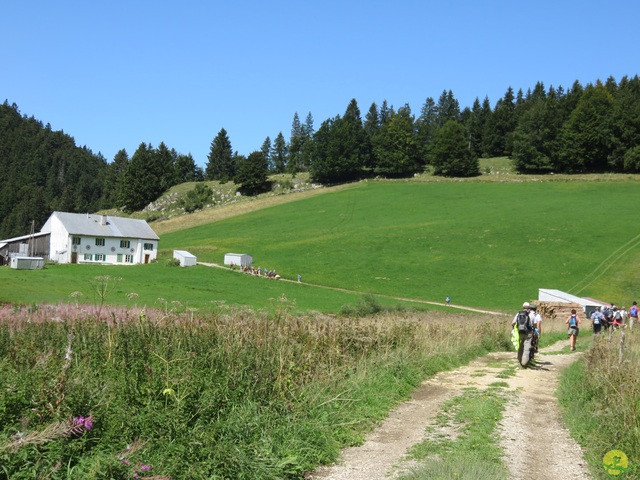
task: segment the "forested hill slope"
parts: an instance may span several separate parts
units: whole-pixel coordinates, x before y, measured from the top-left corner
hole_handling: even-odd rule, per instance
[[[16,105],[10,105],[5,101],[0,107],[0,239],[29,233],[32,222],[39,228],[54,210],[73,212],[93,212],[99,209],[107,163],[101,155],[94,154],[86,147],[77,147],[73,138],[62,131],[53,131],[49,125],[44,125],[38,120],[21,115]]]

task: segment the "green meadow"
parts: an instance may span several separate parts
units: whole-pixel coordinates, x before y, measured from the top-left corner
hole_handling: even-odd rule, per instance
[[[634,296],[640,257],[640,231],[636,222],[640,193],[636,182],[596,182],[422,183],[381,181],[359,183],[348,189],[257,211],[226,220],[162,235],[161,249],[187,248],[202,261],[221,263],[226,252],[252,253],[255,265],[278,270],[283,277],[293,279],[300,273],[304,282],[381,295],[441,302],[448,294],[456,304],[495,309],[511,309],[522,299],[537,298],[538,288],[556,288],[586,296],[591,295],[620,303]]]
[[[595,177],[568,181],[511,176],[507,181],[368,181],[262,208],[262,200],[252,200],[257,208],[217,221],[205,221],[200,225],[161,234],[159,261],[141,266],[53,265],[36,272],[0,268],[0,305],[0,328],[0,479],[204,478],[303,479],[319,465],[336,462],[343,447],[361,444],[367,433],[426,378],[456,367],[490,351],[510,349],[504,316],[462,313],[440,305],[449,294],[454,304],[514,312],[522,300],[536,298],[538,288],[556,288],[626,305],[637,296],[640,235],[636,210],[640,195],[635,178],[597,181]],[[635,332],[629,332],[626,351],[620,355],[618,341],[582,338],[577,344],[586,354],[564,376],[559,395],[568,427],[584,448],[595,479],[607,450],[622,449],[636,465],[638,456],[638,350]],[[426,475],[407,478],[433,478],[433,472],[470,472],[465,478],[497,478],[506,472],[494,444],[487,442],[480,457],[475,446],[494,430],[494,422],[473,422],[490,411],[489,418],[498,418],[504,406],[500,395],[475,397],[469,391],[456,399],[457,422],[471,428],[447,454],[426,460]],[[252,254],[256,266],[277,270],[284,279],[277,281],[205,265],[183,268],[170,264],[173,249],[191,250],[200,262],[222,264],[225,252]],[[567,337],[561,321],[548,321],[543,346]],[[599,405],[620,405],[618,409],[597,410]],[[325,314],[348,311],[353,317]],[[635,469],[622,478],[638,478]]]
[[[401,303],[399,299],[441,303],[448,294],[453,304],[512,311],[522,299],[537,298],[538,288],[556,288],[576,294],[624,304],[637,296],[640,235],[637,212],[640,197],[637,181],[577,181],[442,182],[384,181],[361,182],[342,190],[254,211],[239,216],[161,235],[159,262],[151,265],[126,267],[51,265],[41,271],[17,271],[0,268],[0,302],[22,303],[70,301],[70,293],[77,292],[74,302],[95,303],[94,277],[108,275],[114,278],[106,299],[109,303],[154,306],[170,303],[202,309],[213,308],[222,304],[266,308],[284,296],[296,311],[336,312],[344,305],[357,303],[362,294],[373,294],[381,304]],[[253,277],[226,270],[201,266],[185,268],[168,266],[173,249],[185,249],[198,256],[198,261],[222,264],[225,252],[252,254],[255,266],[274,270],[293,283]],[[302,285],[295,282],[298,274],[302,275]],[[403,304],[421,306],[417,301]]]

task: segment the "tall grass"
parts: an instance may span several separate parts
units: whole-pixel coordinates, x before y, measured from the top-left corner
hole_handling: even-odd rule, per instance
[[[203,315],[166,309],[113,312],[98,320],[93,312],[70,305],[56,307],[1,307],[0,322],[0,478],[128,478],[134,474],[151,478],[300,478],[316,465],[335,461],[342,446],[360,443],[365,433],[427,376],[456,366],[485,351],[504,347],[508,341],[502,321],[445,315],[440,318],[427,314],[385,314],[362,319],[324,316],[293,317],[285,300],[270,313],[226,308]],[[63,435],[65,425],[91,415],[93,427],[76,435]],[[468,334],[471,321],[475,335]]]
[[[610,341],[605,334],[596,338],[581,360],[564,370],[559,391],[559,398],[565,413],[565,419],[572,434],[583,447],[592,472],[596,478],[614,478],[606,471],[603,460],[608,451],[617,450],[624,452],[630,461],[629,470],[624,473],[616,472],[615,478],[626,479],[638,478],[640,473],[640,344],[637,331],[626,333],[626,344],[622,364],[620,360],[620,336],[617,332]]]

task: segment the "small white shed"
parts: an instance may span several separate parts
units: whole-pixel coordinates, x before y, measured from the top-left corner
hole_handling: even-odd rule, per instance
[[[41,257],[11,256],[11,268],[15,269],[24,270],[33,270],[42,269],[44,266],[44,259]]]
[[[197,262],[197,257],[187,251],[181,250],[173,250],[173,258],[179,260],[181,267],[195,266]]]
[[[251,255],[247,254],[226,253],[224,257],[224,265],[231,265],[232,263],[237,266],[248,266],[252,265],[253,259]]]

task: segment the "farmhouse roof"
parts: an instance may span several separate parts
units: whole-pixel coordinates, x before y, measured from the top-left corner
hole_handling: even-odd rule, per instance
[[[51,216],[43,226],[41,232],[51,232],[51,221],[54,216],[61,222],[69,234],[102,237],[134,238],[145,239],[159,240],[158,236],[150,227],[145,220],[103,215],[87,214],[81,214],[62,212],[53,212]]]

